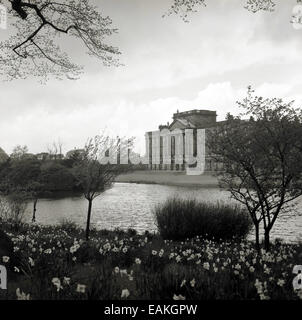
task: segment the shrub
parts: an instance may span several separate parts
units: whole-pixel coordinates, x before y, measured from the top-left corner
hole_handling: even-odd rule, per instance
[[[228,204],[220,202],[214,203],[202,203],[195,200],[187,200],[171,198],[164,203],[155,207],[154,212],[159,233],[164,239],[175,240],[181,240],[198,236],[208,239],[218,240],[241,239],[246,237],[252,226],[251,220],[247,211],[235,204]]]
[[[64,218],[60,220],[60,225],[61,229],[71,234],[75,234],[79,233],[80,229],[78,225],[73,221],[65,218]]]
[[[26,209],[28,205],[28,194],[25,192],[19,191],[18,193],[17,191],[5,197],[1,197],[0,202],[0,218],[5,221],[11,223],[11,227],[17,230],[21,228],[24,223],[24,217]]]

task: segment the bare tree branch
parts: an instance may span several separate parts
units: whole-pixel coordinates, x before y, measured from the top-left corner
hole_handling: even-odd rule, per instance
[[[104,17],[98,12],[97,8],[92,5],[89,0],[77,0],[59,1],[43,0],[39,1],[35,0],[9,0],[11,6],[9,13],[13,19],[12,26],[16,29],[16,33],[7,40],[0,43],[0,59],[1,73],[7,76],[6,78],[10,80],[17,78],[25,78],[30,75],[40,77],[46,80],[51,76],[61,79],[64,75],[71,79],[77,78],[81,74],[83,67],[76,64],[72,63],[68,55],[60,50],[60,46],[58,41],[61,35],[78,39],[83,43],[87,50],[88,54],[99,59],[105,66],[116,65],[120,65],[116,56],[120,53],[117,48],[104,43],[106,39],[116,33],[117,29],[112,27],[112,20],[108,17]]]

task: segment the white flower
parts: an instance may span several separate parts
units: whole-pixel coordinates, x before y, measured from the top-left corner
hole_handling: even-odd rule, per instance
[[[107,243],[103,245],[103,249],[105,250],[109,250],[108,251],[112,248],[111,247],[110,243]]]
[[[241,268],[242,267],[238,264],[236,264],[235,267],[235,269],[240,270]]]
[[[125,247],[122,249],[123,253],[127,253],[128,249]]]
[[[191,287],[195,287],[196,282],[195,279],[192,279],[190,282]]]
[[[184,279],[181,284],[180,287],[182,287],[186,284],[186,280]]]
[[[20,291],[20,288],[17,288],[16,291],[17,300],[30,300],[30,294],[25,294],[25,293]]]
[[[121,298],[123,298],[127,299],[129,297],[130,293],[128,289],[123,289],[121,294]]]
[[[52,279],[52,282],[55,287],[56,287],[58,293],[62,288],[63,290],[63,287],[62,287],[60,279],[55,277],[55,278]]]
[[[3,256],[2,259],[2,260],[4,263],[8,263],[10,259],[11,258],[7,256]]]
[[[204,269],[209,270],[210,268],[210,264],[207,262],[206,261],[203,265]]]
[[[279,279],[277,283],[278,286],[283,287],[285,283],[286,282],[282,279]]]
[[[255,269],[252,265],[249,269],[249,270],[252,274],[255,270]]]
[[[33,266],[35,265],[34,260],[30,257],[28,258],[30,266],[34,267]]]
[[[123,276],[123,275],[127,276],[127,270],[125,269],[121,269],[120,271],[120,275]]]
[[[137,258],[135,260],[136,265],[137,264],[141,264],[141,259]]]
[[[174,253],[170,253],[169,258],[170,259],[172,259],[174,257]]]
[[[64,284],[69,285],[70,283],[70,278],[68,277],[64,277],[63,282]]]
[[[186,299],[185,296],[179,295],[178,296],[175,294],[174,293],[173,300],[185,300]]]
[[[300,297],[298,298],[302,300],[302,290],[297,290],[297,296]]]
[[[180,262],[182,258],[178,255],[176,258],[176,262]]]
[[[115,267],[114,270],[114,271],[117,275],[120,271],[119,267]]]
[[[70,253],[72,253],[72,254],[76,252],[80,247],[81,246],[77,243],[76,243],[71,247],[70,248]]]
[[[86,289],[86,285],[81,284],[77,284],[76,292],[81,293],[85,293]]]
[[[152,251],[152,255],[157,255],[157,251],[153,250]]]

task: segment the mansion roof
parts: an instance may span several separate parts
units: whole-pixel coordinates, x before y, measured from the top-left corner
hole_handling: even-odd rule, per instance
[[[216,111],[204,110],[199,110],[195,109],[188,111],[182,112],[178,112],[173,114],[173,121],[171,124],[167,123],[167,125],[160,125],[158,130],[167,129],[171,130],[178,129],[190,129],[197,128],[199,129],[212,127],[216,125],[216,118],[217,116]]]

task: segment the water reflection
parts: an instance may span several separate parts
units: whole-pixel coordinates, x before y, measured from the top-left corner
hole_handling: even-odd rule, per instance
[[[196,198],[202,201],[218,201],[216,200],[230,201],[228,193],[215,188],[208,189],[202,188],[168,186],[147,184],[139,184],[117,183],[113,188],[107,191],[93,202],[92,224],[93,224],[105,229],[112,229],[117,228],[124,229],[133,228],[141,232],[146,230],[151,231],[156,231],[156,227],[152,211],[155,205],[164,201],[169,197],[174,196],[185,198]],[[61,199],[45,199],[38,201],[37,222],[45,224],[57,224],[65,219],[74,221],[80,225],[85,226],[87,206],[87,201],[82,197],[69,197]],[[299,240],[302,241],[302,199],[298,205],[296,212],[292,214],[284,214],[279,217],[272,231],[272,238],[278,237],[290,242]],[[26,213],[26,217],[27,221],[31,221],[31,207],[29,206]]]

